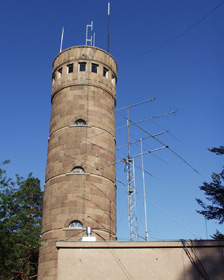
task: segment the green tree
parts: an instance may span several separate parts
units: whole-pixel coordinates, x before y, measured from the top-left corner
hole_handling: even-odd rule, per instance
[[[196,199],[199,204],[203,209],[203,210],[197,212],[203,215],[206,219],[211,220],[209,219],[214,219],[219,221],[219,225],[224,223],[224,172],[224,166],[223,169],[220,174],[214,173],[212,175],[212,182],[208,183],[203,181],[203,185],[199,188],[205,192],[206,198],[209,203],[205,203],[200,199]],[[213,148],[208,150],[212,152],[217,154],[215,155],[223,155],[224,153],[224,146],[220,146],[220,148]],[[224,235],[222,234],[218,231],[216,231],[216,232],[212,237],[216,239],[224,239]]]
[[[6,175],[6,171],[0,168],[0,279],[4,279],[8,280],[17,279],[25,280],[37,278],[38,253],[40,245],[41,218],[43,194],[40,187],[40,181],[30,173],[26,179],[25,179],[16,174],[16,181],[14,181]],[[4,164],[8,163],[10,161],[5,161]]]

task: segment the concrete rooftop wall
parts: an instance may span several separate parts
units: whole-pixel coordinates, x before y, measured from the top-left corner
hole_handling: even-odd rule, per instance
[[[220,280],[224,280],[224,241],[202,241],[185,241],[186,246],[185,248],[181,241],[169,242],[62,242],[57,242],[58,253],[58,276],[57,280],[83,279],[87,280],[114,280],[139,279],[144,280],[148,279],[155,280],[197,280],[201,279]]]

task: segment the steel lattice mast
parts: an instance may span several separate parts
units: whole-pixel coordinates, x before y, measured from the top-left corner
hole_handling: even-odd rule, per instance
[[[128,203],[128,213],[129,233],[129,240],[132,241],[137,241],[138,239],[137,221],[136,206],[136,197],[135,180],[134,159],[131,159],[130,150],[130,132],[129,125],[130,127],[129,120],[129,107],[127,107],[127,117],[128,137],[128,157],[126,160],[127,181],[127,185]]]

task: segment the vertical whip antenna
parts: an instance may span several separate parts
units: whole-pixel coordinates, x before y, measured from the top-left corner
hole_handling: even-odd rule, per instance
[[[62,50],[63,39],[64,33],[64,26],[62,29],[61,39],[60,48],[60,54]]]
[[[108,2],[108,38],[107,42],[108,40],[107,45],[107,51],[109,54],[109,25],[110,11],[110,2]]]
[[[147,215],[146,202],[146,198],[145,183],[144,172],[143,157],[142,141],[142,139],[140,139],[141,147],[141,153],[142,169],[142,174],[143,186],[144,200],[144,204],[145,220],[145,241],[148,241],[148,235],[147,220]]]

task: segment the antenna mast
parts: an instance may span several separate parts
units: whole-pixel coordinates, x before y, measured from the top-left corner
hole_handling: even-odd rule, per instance
[[[110,2],[108,2],[108,36],[107,49],[108,54],[109,52],[109,25],[110,11]]]
[[[135,181],[134,160],[135,159],[131,159],[130,152],[130,134],[129,113],[129,105],[127,108],[127,117],[128,137],[128,158],[124,161],[126,162],[127,176],[127,184],[128,204],[128,213],[129,233],[129,240],[132,241],[137,241],[138,239],[137,221],[136,208],[136,198]]]
[[[60,48],[60,54],[62,50],[63,37],[64,33],[64,26],[62,29],[61,39]]]
[[[148,241],[148,236],[147,221],[147,216],[146,203],[146,199],[145,184],[144,172],[143,159],[142,141],[142,139],[140,139],[141,147],[141,153],[142,169],[142,174],[143,186],[144,200],[144,204],[145,220],[145,241]]]

